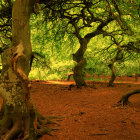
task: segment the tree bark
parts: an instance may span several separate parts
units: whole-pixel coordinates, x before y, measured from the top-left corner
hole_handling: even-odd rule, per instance
[[[12,15],[12,43],[10,48],[5,51],[2,55],[2,62],[3,66],[2,73],[1,90],[1,95],[3,99],[3,105],[2,109],[0,125],[1,139],[8,140],[15,139],[16,136],[20,133],[21,133],[23,128],[24,128],[24,130],[22,134],[24,139],[36,139],[33,122],[34,120],[35,114],[32,103],[31,104],[30,91],[30,84],[28,79],[28,75],[30,71],[30,61],[32,52],[30,40],[30,34],[29,23],[30,13],[32,12],[33,8],[34,1],[32,0],[16,0],[13,6]]]
[[[111,59],[111,62],[108,66],[110,69],[112,73],[111,78],[108,84],[108,87],[113,86],[115,85],[113,85],[115,78],[116,80],[116,71],[114,66],[115,62],[119,61],[123,59],[123,55],[122,50],[120,44],[115,41],[117,40],[114,40],[116,45],[117,45],[117,49],[118,49],[116,54],[114,58]]]
[[[74,73],[73,77],[76,83],[76,86],[79,88],[83,87],[81,86],[86,86],[86,84],[84,78],[83,69],[85,68],[86,64],[86,59],[84,58],[84,54],[87,48],[88,41],[87,40],[87,39],[80,38],[82,39],[79,40],[80,44],[80,47],[74,55],[73,53],[73,59],[76,63],[77,61],[77,64],[74,68]]]
[[[75,74],[74,73],[73,71],[68,74],[67,81],[69,81],[71,76]]]
[[[35,140],[37,139],[37,135],[41,135],[48,132],[50,130],[46,129],[42,129],[40,123],[43,124],[43,120],[45,120],[45,124],[46,122],[45,118],[40,115],[39,114],[35,108],[32,102],[30,95],[30,83],[28,79],[28,77],[30,70],[30,63],[32,52],[30,40],[30,30],[29,23],[30,15],[33,11],[34,4],[35,0],[16,0],[13,6],[12,15],[12,43],[10,48],[6,50],[5,51],[2,55],[2,61],[3,67],[1,76],[0,87],[0,94],[3,99],[3,103],[2,108],[0,114],[0,136],[1,140],[13,140],[17,138],[22,138],[25,140]],[[39,121],[40,128],[37,132],[37,127],[35,124],[36,121]]]
[[[114,65],[114,63],[112,63],[107,66],[110,68],[112,75],[111,74],[111,79],[109,80],[108,87],[113,87],[114,85],[114,81],[116,78],[116,71]]]

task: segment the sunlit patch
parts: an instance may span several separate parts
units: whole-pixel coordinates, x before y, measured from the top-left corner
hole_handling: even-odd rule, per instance
[[[48,85],[49,83],[51,84],[55,84],[64,85],[68,85],[76,83],[73,81],[69,82],[65,81],[47,81]]]

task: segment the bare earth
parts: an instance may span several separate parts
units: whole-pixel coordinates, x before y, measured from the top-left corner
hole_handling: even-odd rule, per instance
[[[41,114],[45,116],[61,116],[59,119],[59,117],[54,121],[58,123],[57,125],[55,124],[49,126],[52,128],[60,128],[57,130],[52,132],[53,136],[45,135],[39,140],[140,140],[140,94],[132,96],[130,99],[131,103],[129,106],[123,106],[116,107],[113,105],[118,102],[122,95],[132,90],[140,88],[140,82],[135,82],[134,78],[123,78],[122,82],[115,83],[115,87],[107,87],[107,83],[103,82],[93,82],[87,81],[88,86],[95,85],[96,88],[90,88],[90,87],[79,89],[73,86],[72,90],[68,90],[68,85],[75,83],[72,81],[68,82],[64,81],[32,81],[32,87],[31,92],[33,100]]]

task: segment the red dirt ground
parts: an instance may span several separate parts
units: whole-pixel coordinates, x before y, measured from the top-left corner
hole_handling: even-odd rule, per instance
[[[132,96],[130,99],[131,103],[129,106],[121,106],[117,107],[113,106],[118,102],[122,95],[132,90],[140,88],[140,82],[133,82],[136,81],[132,78],[123,78],[121,83],[115,83],[115,87],[107,87],[107,83],[103,82],[93,82],[87,81],[87,85],[95,85],[96,88],[90,88],[90,87],[79,89],[73,86],[72,90],[68,90],[68,85],[69,85],[75,82],[71,81],[68,82],[64,81],[32,81],[32,87],[31,92],[33,100],[41,114],[45,116],[61,116],[60,118],[54,121],[58,123],[58,125],[50,125],[50,127],[55,128],[60,128],[56,131],[51,132],[54,136],[45,135],[39,140],[140,140],[140,94]]]
[[[40,140],[140,140],[140,94],[132,96],[130,99],[131,103],[129,106],[119,107],[114,107],[114,106],[124,94],[140,87],[140,82],[133,82],[136,81],[132,78],[124,78],[121,80],[125,83],[115,83],[115,87],[107,87],[107,83],[103,82],[86,82],[90,85],[95,85],[96,89],[88,87],[87,88],[77,89],[75,86],[72,90],[68,90],[68,85],[74,82],[72,81],[68,82],[62,81],[38,81],[40,82],[34,81],[32,83],[32,96],[35,103],[41,114],[48,116],[60,116],[65,117],[56,121],[60,126],[55,125],[51,125],[52,128],[59,128],[59,130],[52,132],[53,136],[44,135]]]

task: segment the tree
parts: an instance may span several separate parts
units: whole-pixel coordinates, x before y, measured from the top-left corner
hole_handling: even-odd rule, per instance
[[[48,21],[61,19],[59,20],[64,20],[66,24],[64,28],[65,31],[69,33],[74,35],[78,40],[80,45],[79,49],[73,54],[73,60],[78,63],[77,64],[74,68],[74,79],[76,83],[77,87],[87,86],[84,80],[83,71],[86,65],[86,60],[84,57],[85,52],[87,48],[87,46],[90,40],[94,37],[98,35],[104,34],[105,30],[119,35],[121,33],[129,34],[133,34],[133,32],[130,27],[128,19],[132,17],[137,20],[138,10],[139,12],[138,3],[139,2],[133,1],[133,4],[131,4],[131,1],[124,2],[123,0],[118,1],[114,0],[108,1],[109,0],[102,1],[94,0],[96,1],[88,0],[71,1],[67,0],[61,1],[57,0],[52,2],[45,3],[47,2],[43,0],[40,2],[45,5],[43,9],[44,11],[44,15],[46,15],[46,20]],[[128,8],[130,7],[135,7],[133,8]],[[109,30],[111,29],[112,31]]]
[[[113,86],[114,81],[116,78],[116,70],[114,66],[115,63],[119,61],[122,61],[124,58],[123,51],[125,50],[122,50],[121,44],[120,46],[121,41],[119,42],[116,41],[115,37],[112,37],[112,39],[114,43],[114,45],[115,43],[117,47],[117,51],[115,55],[111,60],[110,64],[107,66],[110,68],[112,75],[111,74],[111,79],[109,80],[108,87]]]
[[[108,32],[108,29],[104,30],[103,36],[110,36],[112,41],[114,42],[113,44],[106,48],[107,50],[108,51],[110,47],[114,45],[115,44],[117,47],[115,54],[115,55],[112,59],[111,57],[111,61],[108,66],[110,69],[112,73],[111,78],[108,84],[108,86],[113,86],[113,83],[116,77],[116,71],[114,66],[115,62],[121,61],[125,59],[124,52],[126,53],[130,53],[130,49],[131,50],[139,52],[138,41],[139,43],[139,38],[137,38],[137,31],[138,33],[137,28],[134,28],[138,25],[139,19],[138,20],[139,12],[139,7],[137,2],[135,1],[130,1],[128,2],[130,3],[126,4],[126,8],[129,4],[130,7],[133,7],[133,10],[126,10],[126,13],[124,13],[124,9],[122,9],[121,5],[120,5],[122,1],[118,1],[118,2],[115,0],[110,1],[106,0],[106,2],[110,10],[110,12],[113,16],[117,23],[118,23],[120,27],[119,29],[116,25],[116,29]],[[131,20],[131,22],[127,19],[129,17]],[[135,25],[130,24],[128,23],[133,23]],[[131,42],[130,40],[132,39],[133,41]],[[130,16],[130,17],[128,16],[129,14]],[[135,39],[134,37],[135,35]]]
[[[140,89],[137,89],[132,91],[128,93],[127,93],[121,97],[120,102],[119,100],[118,105],[125,105],[129,104],[129,100],[127,99],[131,98],[129,97],[136,94],[140,94]],[[129,43],[122,46],[122,47],[128,49],[126,50],[131,50],[135,52],[140,53],[140,47],[139,49],[140,43],[139,39],[138,41],[134,42],[129,42]]]
[[[30,30],[29,23],[30,15],[34,10],[35,1],[33,0],[16,0],[14,3],[12,11],[12,40],[11,47],[4,51],[2,55],[2,62],[3,66],[0,84],[0,94],[3,100],[2,108],[0,112],[0,136],[2,140],[10,140],[18,138],[16,137],[20,137],[25,140],[30,139],[28,140],[33,140],[37,139],[37,136],[40,135],[40,136],[45,133],[49,131],[49,130],[44,127],[42,130],[41,124],[43,124],[43,120],[44,118],[44,123],[46,123],[46,121],[44,117],[40,115],[33,104],[33,103],[30,96],[30,89],[31,85],[28,79],[28,75],[30,71],[30,67],[32,51],[30,40]],[[39,124],[39,128],[37,125],[34,124]]]
[[[51,11],[48,18],[50,20],[53,15],[53,19],[55,18],[57,19],[58,18],[65,21],[66,22],[65,31],[69,33],[74,35],[77,38],[80,45],[79,49],[73,54],[73,60],[77,63],[75,67],[74,68],[74,74],[73,76],[75,81],[78,88],[81,88],[82,86],[86,86],[84,79],[83,69],[85,68],[86,64],[86,60],[84,57],[85,52],[87,48],[87,46],[91,39],[92,38],[103,33],[103,28],[109,24],[110,22],[114,20],[113,16],[108,11],[103,9],[106,5],[106,3],[99,1],[97,1],[93,2],[92,0],[86,1],[88,0],[73,1],[69,1],[67,0],[62,2],[58,1],[58,3],[43,3],[46,5],[44,11],[44,13],[48,13],[48,8]],[[97,6],[100,10],[100,12],[98,12],[102,15],[99,16],[97,11],[96,12],[96,8]],[[85,29],[90,29],[90,31],[86,32]]]

